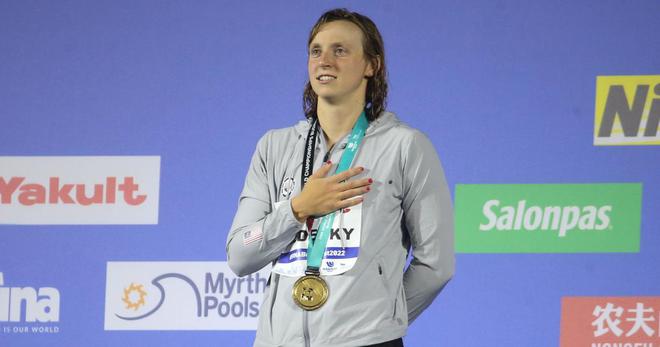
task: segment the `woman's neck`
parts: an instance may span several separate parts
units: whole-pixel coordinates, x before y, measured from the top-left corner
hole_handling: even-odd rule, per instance
[[[338,105],[332,105],[319,100],[317,108],[317,116],[324,134],[328,148],[330,148],[345,135],[350,132],[361,113],[364,109],[364,103],[353,103]]]

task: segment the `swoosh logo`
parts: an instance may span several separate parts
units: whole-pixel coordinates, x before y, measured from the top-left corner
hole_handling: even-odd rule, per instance
[[[152,284],[157,287],[160,292],[160,300],[156,306],[150,311],[142,315],[135,317],[126,317],[116,314],[114,315],[120,319],[132,321],[142,319],[147,317],[155,313],[161,307],[165,300],[166,296],[165,290],[163,286],[159,281],[169,278],[174,278],[179,279],[189,284],[193,291],[195,295],[197,303],[197,316],[201,318],[202,312],[201,314],[202,309],[201,296],[199,290],[193,281],[187,277],[183,275],[176,273],[167,273],[169,274],[164,274],[157,277],[152,280]]]

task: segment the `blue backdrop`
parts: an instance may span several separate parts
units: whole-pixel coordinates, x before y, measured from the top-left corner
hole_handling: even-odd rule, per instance
[[[306,77],[306,41],[309,30],[323,10],[343,6],[371,16],[385,38],[390,87],[389,108],[406,122],[428,134],[441,157],[449,184],[468,183],[564,183],[643,182],[641,251],[633,254],[457,254],[456,276],[426,312],[411,327],[405,341],[409,346],[558,346],[561,296],[581,295],[660,295],[660,217],[660,190],[658,146],[594,147],[593,142],[595,85],[597,75],[660,75],[660,41],[657,36],[660,1],[468,1],[364,2],[94,1],[6,1],[0,1],[0,156],[45,156],[150,155],[161,156],[159,221],[157,225],[0,226],[0,271],[5,273],[5,286],[56,286],[62,295],[59,334],[0,334],[0,346],[246,346],[252,342],[254,331],[103,331],[106,261],[225,261],[225,242],[250,158],[259,137],[268,129],[289,126],[302,118],[301,97]]]

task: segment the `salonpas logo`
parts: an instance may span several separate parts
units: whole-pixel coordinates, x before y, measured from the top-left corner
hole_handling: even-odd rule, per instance
[[[531,184],[527,185],[456,185],[456,247],[458,252],[473,253],[529,253],[533,252],[552,253],[581,252],[639,252],[641,197],[641,184]]]
[[[609,214],[612,209],[611,205],[598,206],[590,205],[581,207],[577,206],[527,206],[527,200],[519,200],[516,206],[502,206],[499,200],[494,199],[486,202],[483,206],[483,215],[487,218],[488,224],[479,224],[479,230],[483,231],[498,230],[547,230],[556,231],[559,237],[565,237],[568,231],[579,230],[604,230],[611,227]]]

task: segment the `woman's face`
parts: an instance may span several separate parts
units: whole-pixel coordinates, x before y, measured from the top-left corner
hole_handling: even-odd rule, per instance
[[[371,65],[365,58],[362,45],[363,35],[359,27],[348,21],[340,20],[324,24],[313,39],[309,47],[308,69],[309,77],[312,88],[319,98],[333,104],[339,104],[345,102],[364,102],[366,93],[367,77],[373,76],[373,70]]]

